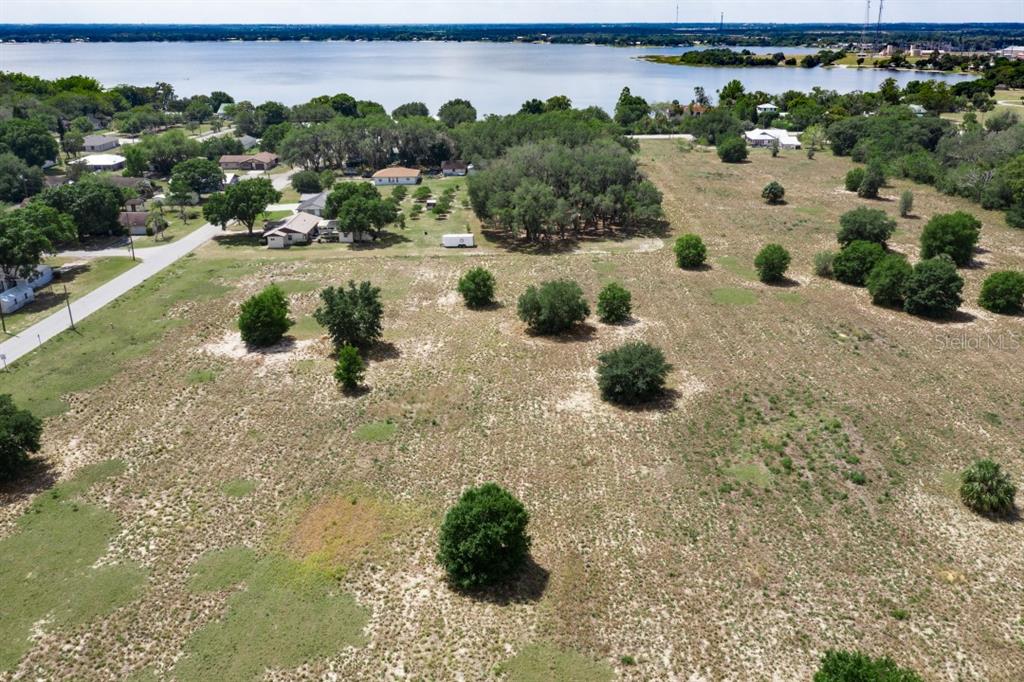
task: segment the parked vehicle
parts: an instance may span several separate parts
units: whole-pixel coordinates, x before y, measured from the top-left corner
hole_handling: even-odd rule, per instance
[[[466,248],[475,247],[474,239],[474,235],[470,233],[463,234],[446,234],[442,236],[442,246],[446,248]]]

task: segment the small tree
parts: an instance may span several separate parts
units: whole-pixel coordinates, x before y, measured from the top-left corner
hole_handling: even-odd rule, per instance
[[[597,311],[599,319],[606,324],[619,324],[628,320],[631,313],[631,293],[616,282],[611,282],[604,287],[599,294],[597,301]]]
[[[890,218],[883,210],[860,207],[841,215],[840,220],[840,229],[837,234],[837,240],[843,247],[857,240],[878,243],[884,247],[896,228],[896,222]]]
[[[741,137],[732,136],[720,141],[717,146],[717,152],[721,160],[726,163],[739,163],[747,159],[748,155],[748,150],[745,142]]]
[[[494,304],[495,279],[491,272],[482,267],[476,267],[471,269],[462,276],[458,282],[457,289],[462,296],[468,308],[480,308]]]
[[[919,262],[915,266],[904,287],[904,309],[909,313],[928,317],[941,318],[947,317],[957,310],[962,301],[961,297],[964,281],[957,271],[953,261],[944,255]]]
[[[895,307],[902,306],[904,288],[907,280],[912,273],[912,268],[903,255],[894,253],[886,255],[877,262],[866,278],[865,283],[874,303],[878,305]]]
[[[789,266],[791,258],[787,250],[779,244],[769,244],[762,248],[755,258],[754,263],[761,281],[767,283],[772,283],[782,281]]]
[[[311,170],[301,170],[292,175],[290,182],[295,191],[300,193],[320,193],[323,189],[323,184],[321,174]]]
[[[391,195],[396,202],[401,202],[406,198],[408,191],[406,186],[400,185],[396,185],[392,190]]]
[[[929,259],[944,254],[950,257],[956,265],[962,267],[969,264],[980,235],[981,223],[972,215],[959,211],[951,214],[937,215],[929,221],[922,232],[920,239],[922,259]]]
[[[832,278],[834,274],[833,269],[833,262],[835,258],[835,253],[831,251],[823,251],[814,255],[814,270],[816,275],[826,278]]]
[[[380,289],[371,285],[368,281],[361,282],[358,286],[350,280],[347,287],[327,287],[320,292],[321,304],[314,313],[314,317],[318,323],[327,329],[337,351],[348,344],[362,350],[368,348],[380,340],[382,332],[381,323],[383,315],[383,307],[380,301]]]
[[[878,198],[880,188],[885,185],[886,179],[880,163],[870,163],[865,172],[861,183],[857,190],[859,196],[865,198]]]
[[[437,559],[444,570],[450,583],[461,589],[472,590],[495,584],[513,575],[521,569],[527,557],[531,541],[526,532],[529,515],[522,503],[510,493],[494,483],[488,483],[465,491],[457,503],[449,509],[440,529]]]
[[[38,452],[41,445],[40,440],[42,433],[42,421],[27,410],[19,409],[15,404],[11,395],[0,393],[0,482],[7,482],[19,476],[28,463],[30,454]]]
[[[365,371],[365,364],[358,350],[353,346],[345,344],[337,352],[337,361],[334,374],[336,380],[346,392],[355,392],[362,383]]]
[[[859,166],[850,170],[845,177],[845,189],[848,191],[854,192],[858,191],[865,177],[865,170]]]
[[[676,256],[677,263],[680,268],[697,268],[704,264],[706,257],[706,248],[702,240],[698,235],[692,234],[687,234],[679,237],[676,241],[673,248]]]
[[[885,250],[878,243],[859,240],[850,243],[835,256],[832,266],[835,277],[838,281],[855,286],[863,286],[867,276],[878,262],[885,256]]]
[[[899,205],[899,215],[904,218],[908,217],[912,214],[914,201],[914,195],[912,191],[908,189],[903,191],[900,196]]]
[[[413,192],[413,199],[418,202],[423,202],[430,198],[432,194],[431,189],[426,185],[421,185]]]
[[[778,139],[774,139],[771,145],[770,149],[772,158],[777,158],[779,155],[780,147]]]
[[[825,653],[818,671],[814,673],[813,682],[923,682],[921,677],[911,670],[899,666],[886,656],[875,659],[860,652],[853,652],[830,650]]]
[[[977,513],[992,516],[1006,514],[1012,511],[1014,507],[1016,489],[1008,474],[1001,470],[1000,465],[991,460],[984,459],[973,462],[961,475],[960,496],[963,503]]]
[[[243,341],[249,346],[264,347],[278,343],[294,322],[288,317],[289,307],[287,298],[280,288],[272,284],[259,293],[246,300],[241,306],[238,324]]]
[[[979,299],[979,305],[992,312],[1004,314],[1016,314],[1021,312],[1024,307],[1024,273],[1013,271],[999,271],[988,276],[983,283]]]
[[[785,190],[781,184],[776,181],[772,181],[762,190],[762,197],[769,205],[775,205],[783,203],[785,194]]]
[[[561,279],[542,283],[539,287],[530,286],[519,298],[517,308],[518,315],[534,332],[542,334],[557,334],[566,332],[589,315],[589,307],[578,284],[570,280]]]
[[[660,349],[643,342],[630,342],[616,349],[598,355],[598,384],[603,399],[617,404],[632,405],[642,403],[652,399],[663,393],[666,377],[671,368]]]

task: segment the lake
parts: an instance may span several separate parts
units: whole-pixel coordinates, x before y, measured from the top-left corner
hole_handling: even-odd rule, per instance
[[[276,100],[292,106],[319,95],[346,92],[358,98],[378,101],[389,111],[403,102],[424,101],[434,113],[443,102],[458,97],[469,99],[481,113],[514,113],[526,99],[568,94],[576,107],[597,105],[611,112],[623,85],[650,101],[691,101],[694,86],[703,86],[710,97],[728,81],[739,78],[748,89],[779,93],[789,90],[807,91],[816,86],[843,92],[876,89],[885,78],[892,77],[900,83],[931,77],[958,83],[965,76],[906,72],[879,72],[871,69],[735,68],[700,67],[654,64],[635,58],[645,54],[677,54],[694,48],[618,48],[601,46],[463,42],[336,42],[59,43],[29,44],[0,43],[0,69],[52,78],[76,74],[91,75],[109,86],[124,83],[147,86],[159,81],[171,83],[179,95],[207,94],[214,90],[224,90],[239,100]],[[756,48],[754,52],[801,54],[816,50]]]

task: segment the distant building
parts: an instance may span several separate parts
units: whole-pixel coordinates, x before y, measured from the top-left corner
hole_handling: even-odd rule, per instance
[[[228,117],[228,112],[229,108],[235,105],[232,103],[222,103],[218,108],[216,112],[216,116],[224,118]]]
[[[775,128],[764,129],[757,128],[745,132],[744,136],[748,144],[754,147],[771,147],[777,142],[780,148],[787,149],[798,149],[802,147],[797,133],[786,130]]]
[[[235,185],[239,182],[239,178],[238,174],[229,172],[224,174],[224,179],[221,185],[222,189]]]
[[[84,137],[84,150],[87,152],[104,152],[119,146],[119,141],[116,136],[94,135],[88,135]]]
[[[321,221],[319,217],[308,213],[299,212],[282,220],[269,223],[262,236],[266,241],[268,247],[273,249],[286,248],[295,244],[307,244],[313,241],[319,234],[319,228]]]
[[[909,104],[908,107],[913,114],[918,117],[924,116],[928,112],[923,106],[916,104]]]
[[[260,140],[259,139],[249,135],[244,135],[238,138],[237,138],[242,145],[243,149],[247,151],[255,147],[259,144]]]
[[[460,176],[458,177],[465,176],[468,174],[469,165],[463,161],[444,161],[441,166],[442,174],[447,177]]]
[[[132,236],[141,236],[146,235],[147,223],[149,213],[140,209],[139,211],[122,211],[119,215],[118,220],[119,224],[127,230]]]
[[[323,212],[325,207],[328,194],[327,190],[316,194],[303,195],[298,206],[298,211],[311,214],[319,217],[323,217]]]
[[[1014,60],[1024,60],[1024,46],[1010,46],[996,52],[999,56]]]
[[[103,180],[109,184],[122,189],[131,189],[136,191],[142,197],[148,198],[153,196],[154,192],[154,188],[152,182],[146,178],[136,177],[130,177],[119,175],[109,175],[103,177]]]
[[[267,152],[261,152],[253,155],[225,155],[220,157],[219,164],[222,169],[257,170],[269,170],[275,167],[278,163],[278,155]]]
[[[378,186],[391,185],[412,185],[420,183],[421,179],[421,172],[417,169],[413,169],[401,167],[390,167],[379,170],[373,174],[372,178],[373,184]]]
[[[770,113],[776,113],[780,110],[777,106],[771,103],[765,103],[756,106],[756,111],[758,115]]]
[[[126,161],[125,157],[115,154],[92,154],[71,162],[73,164],[82,166],[91,171],[112,171],[124,169]]]

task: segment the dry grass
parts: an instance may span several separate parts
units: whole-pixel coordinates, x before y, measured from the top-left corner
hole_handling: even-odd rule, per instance
[[[679,271],[670,250],[632,241],[591,244],[582,252],[543,256],[491,250],[490,254],[395,258],[387,250],[302,260],[302,251],[250,261],[240,279],[215,280],[226,294],[187,300],[158,345],[100,385],[71,396],[72,410],[48,421],[43,454],[60,474],[115,456],[127,469],[83,501],[112,510],[121,526],[103,561],[137,563],[150,576],[141,597],[98,623],[41,632],[15,670],[26,678],[120,679],[136,672],[169,678],[182,651],[199,651],[196,638],[239,624],[243,598],[218,592],[195,597],[188,586],[196,560],[212,551],[251,546],[260,557],[322,555],[347,568],[335,583],[370,615],[357,643],[323,651],[272,670],[273,678],[399,679],[486,679],[585,659],[623,679],[807,679],[824,649],[838,646],[888,654],[933,680],[1013,680],[1024,667],[1024,525],[986,521],[964,510],[947,482],[977,455],[993,456],[1024,481],[1020,319],[989,315],[972,304],[987,271],[1024,267],[1024,232],[1009,230],[998,215],[916,186],[918,218],[901,220],[892,246],[915,258],[917,235],[931,214],[965,207],[985,222],[977,268],[967,269],[966,315],[942,325],[871,305],[866,292],[812,276],[812,254],[832,247],[839,214],[864,202],[840,189],[848,160],[754,153],[748,165],[722,165],[712,153],[682,152],[671,142],[642,143],[641,162],[663,190],[673,233],[698,232],[709,246],[709,270]],[[369,278],[385,291],[385,345],[369,362],[366,394],[348,398],[334,387],[329,345],[307,323],[301,350],[256,359],[203,352],[233,334],[238,303],[272,281],[342,282]],[[522,580],[500,594],[472,597],[449,590],[433,558],[439,519],[466,486],[494,480],[510,489],[531,509],[532,563]],[[553,276],[577,279],[590,299],[613,278],[632,290],[635,320],[622,328],[593,323],[569,338],[527,336],[514,314],[516,296],[530,284]],[[674,365],[668,399],[647,410],[620,410],[600,402],[592,371],[597,354],[633,337],[659,345]],[[451,293],[461,272],[479,263],[495,272],[500,306],[484,311],[467,311]],[[770,240],[793,252],[790,287],[767,287],[748,277],[754,253]],[[291,296],[293,318],[308,319],[318,296],[300,285]],[[772,178],[786,186],[788,205],[769,208],[759,190]],[[6,535],[31,498],[13,494],[1,517]],[[185,268],[210,267],[225,250],[211,244]],[[1007,345],[965,349],[960,341],[1003,338]],[[366,438],[366,424],[389,424],[387,438]],[[253,483],[247,496],[224,494],[238,479]],[[895,200],[875,203],[896,216]],[[359,490],[356,506],[342,491]]]

